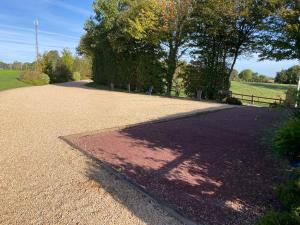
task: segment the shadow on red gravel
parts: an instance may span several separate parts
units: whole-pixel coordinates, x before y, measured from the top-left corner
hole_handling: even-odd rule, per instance
[[[266,150],[267,146],[262,143],[262,139],[269,133],[273,125],[282,120],[283,112],[272,109],[248,107],[241,107],[199,115],[192,117],[159,123],[143,125],[124,129],[83,136],[70,140],[72,144],[81,149],[88,154],[100,160],[128,178],[132,182],[138,185],[154,198],[179,212],[186,217],[201,224],[253,224],[264,210],[269,207],[280,207],[274,196],[274,186],[286,179],[285,165],[281,164]],[[99,176],[100,165],[91,165],[87,175],[98,182],[103,183]],[[119,201],[126,205],[127,199],[120,193],[115,193],[112,186],[106,189]],[[138,209],[127,205],[133,212],[139,216]],[[152,224],[147,219],[142,218],[145,222]]]

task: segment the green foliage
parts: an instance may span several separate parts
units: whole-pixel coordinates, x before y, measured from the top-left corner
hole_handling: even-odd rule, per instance
[[[72,73],[69,69],[67,65],[61,60],[60,60],[57,65],[54,72],[50,78],[51,79],[51,83],[60,83],[67,82],[72,80]]]
[[[234,97],[228,97],[225,99],[225,103],[233,105],[242,105],[242,102],[238,99]]]
[[[280,155],[290,157],[288,158],[297,159],[300,155],[300,119],[296,118],[292,118],[283,125],[277,132],[274,139],[275,149]]]
[[[288,89],[286,93],[285,105],[289,107],[294,107],[299,97],[298,96],[299,93],[296,87],[292,87],[288,88]]]
[[[299,119],[300,119],[300,110],[296,110],[293,114],[293,117]]]
[[[195,98],[197,96],[197,92],[198,90],[202,90],[203,91],[204,80],[203,77],[203,72],[200,66],[196,64],[190,64],[192,65],[187,65],[184,72],[181,76],[182,78],[184,89],[185,89],[185,93],[187,96]]]
[[[72,79],[73,81],[77,81],[81,80],[81,74],[78,72],[73,72],[72,75]]]
[[[49,84],[50,80],[49,76],[46,74],[36,71],[23,71],[20,76],[20,80],[24,82],[25,83],[38,86]]]
[[[287,212],[281,213],[270,210],[261,218],[257,224],[258,225],[297,225],[299,224],[297,220],[292,214]]]
[[[292,180],[286,184],[280,185],[277,189],[277,195],[280,201],[285,208],[290,210],[300,207],[300,179],[299,177],[293,180]],[[295,213],[298,212],[297,209]]]
[[[237,70],[233,69],[230,75],[230,80],[233,81],[238,81],[239,79],[239,74]]]
[[[38,64],[38,71],[42,71],[44,73],[48,74],[50,78],[50,83],[56,83],[67,82],[75,79],[72,78],[73,72],[78,72],[85,77],[89,77],[91,72],[91,61],[86,57],[73,57],[72,53],[68,49],[64,49],[60,55],[58,51],[53,51],[45,52],[39,60]],[[74,77],[77,79],[79,77]]]
[[[163,64],[161,61],[161,48],[156,38],[159,19],[159,9],[156,1],[145,1],[147,0],[137,1],[133,0],[129,1],[107,1],[99,0],[94,3],[94,8],[96,15],[95,19],[89,20],[86,24],[85,28],[87,32],[81,40],[79,48],[80,53],[90,56],[92,60],[92,78],[97,84],[108,85],[112,82],[115,87],[126,87],[130,84],[132,90],[146,90],[149,86],[153,86],[155,91],[159,92],[163,91]]]
[[[74,58],[74,62],[72,71],[78,71],[81,75],[81,79],[90,79],[92,75],[92,62],[90,57],[86,57],[84,56],[82,57],[76,57]]]
[[[69,71],[72,71],[74,62],[74,59],[70,50],[66,48],[64,50],[63,48],[61,59],[62,62]]]
[[[251,81],[253,77],[253,72],[249,69],[245,69],[247,70],[242,70],[244,71],[240,72],[239,76],[240,80],[247,81]]]
[[[268,77],[264,75],[259,75],[258,73],[254,73],[253,72],[251,81],[254,82],[263,83],[267,83],[269,82],[269,78]]]
[[[96,83],[107,85],[112,83],[116,86],[125,86],[129,85],[135,89],[144,89],[153,84],[147,83],[151,81],[160,90],[166,90],[167,94],[171,93],[176,72],[181,56],[189,53],[201,68],[193,68],[193,62],[183,78],[187,95],[194,96],[197,90],[203,90],[204,97],[210,99],[217,99],[219,90],[228,91],[230,87],[230,80],[237,80],[237,72],[233,70],[236,61],[240,55],[251,53],[257,49],[257,41],[265,34],[262,30],[266,27],[266,22],[277,13],[281,15],[277,10],[277,4],[280,0],[268,0],[264,1],[250,0],[235,1],[229,0],[212,0],[208,1],[176,0],[172,1],[166,0],[159,1],[155,0],[96,0],[93,6],[96,15],[87,21],[85,27],[86,33],[82,38],[78,49],[80,53],[91,58],[92,64],[92,78]],[[242,79],[248,81],[265,82],[269,80],[266,76],[257,74],[250,74],[245,71],[241,74]],[[153,71],[158,72],[155,76]]]
[[[215,93],[221,90],[227,91],[230,87],[229,79],[237,59],[241,54],[245,54],[252,51],[255,47],[254,43],[265,19],[269,16],[271,12],[268,7],[268,1],[242,0],[244,1],[218,0],[212,0],[208,1],[196,1],[194,16],[195,27],[191,36],[196,49],[193,55],[203,64],[205,72],[204,77],[207,89],[206,93],[208,98],[217,98]]]
[[[300,74],[300,66],[298,65],[296,65],[286,70],[282,70],[282,71],[277,73],[275,80],[276,83],[289,84],[297,84]]]
[[[281,212],[267,211],[257,224],[258,225],[293,225],[300,224],[300,173],[299,168],[295,170],[294,178],[287,183],[279,186],[276,191],[281,204],[285,207],[285,211]]]
[[[260,42],[257,43],[261,51],[260,59],[277,59],[275,60],[293,59],[300,60],[300,37],[299,33],[300,27],[299,19],[300,11],[300,5],[299,0],[273,0],[269,2],[269,8],[275,9],[273,14],[266,20],[260,35]]]

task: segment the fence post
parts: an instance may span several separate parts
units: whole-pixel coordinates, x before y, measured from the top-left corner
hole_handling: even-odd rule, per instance
[[[252,93],[252,96],[251,103],[254,104],[254,97]]]
[[[279,102],[280,106],[282,102],[282,98],[280,97]]]

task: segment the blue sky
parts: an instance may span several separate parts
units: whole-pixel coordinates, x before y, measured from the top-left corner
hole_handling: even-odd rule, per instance
[[[38,18],[40,33],[39,31],[40,53],[52,49],[61,50],[65,47],[70,48],[74,53],[79,41],[81,35],[84,33],[83,26],[86,20],[93,14],[91,5],[94,0],[5,0],[0,0],[0,61],[11,62],[15,60],[22,61],[33,61],[35,57],[35,42],[33,21]],[[256,72],[271,76],[275,76],[276,72],[299,63],[296,61],[280,61],[282,62],[269,61],[257,62],[257,57],[255,56],[240,58],[237,63],[236,69],[240,71],[249,68]]]

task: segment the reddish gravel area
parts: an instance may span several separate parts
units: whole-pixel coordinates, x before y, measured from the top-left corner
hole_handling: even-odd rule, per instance
[[[278,206],[274,193],[274,187],[285,179],[284,165],[280,165],[266,150],[263,139],[274,124],[281,119],[282,113],[273,109],[246,107],[239,107],[171,121],[143,125],[112,131],[106,131],[95,134],[74,137],[69,139],[73,144],[82,150],[106,163],[140,186],[148,193],[155,198],[181,213],[188,218],[202,224],[253,224],[266,208]]]

